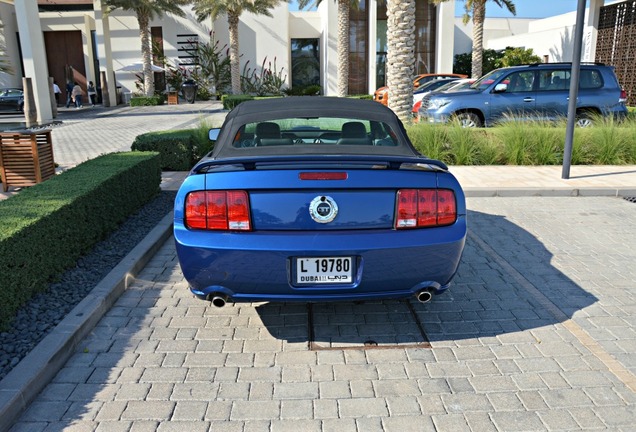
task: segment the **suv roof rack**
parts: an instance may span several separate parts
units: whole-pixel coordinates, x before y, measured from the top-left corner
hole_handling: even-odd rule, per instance
[[[559,65],[572,65],[572,62],[561,62],[545,63],[541,62],[543,63],[535,63],[525,65],[527,66],[546,66],[544,67]],[[580,62],[581,65],[588,65],[605,66],[605,64],[604,63],[596,62]]]

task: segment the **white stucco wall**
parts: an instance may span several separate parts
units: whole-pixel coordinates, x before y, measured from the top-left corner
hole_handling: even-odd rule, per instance
[[[568,62],[572,61],[574,25],[576,16],[575,12],[548,18],[534,21],[529,24],[527,31],[521,34],[517,34],[504,37],[491,37],[486,40],[485,47],[491,49],[503,49],[508,46],[521,47],[528,49],[533,49],[534,54],[542,58],[547,55],[549,62]]]
[[[121,87],[121,92],[137,92],[135,84],[136,78],[134,73],[118,70],[129,64],[141,61],[141,42],[139,34],[139,28],[136,17],[121,11],[116,11],[110,14],[109,22],[110,26],[113,67],[117,81],[117,85]],[[177,43],[188,39],[176,35],[197,35],[199,42],[207,43],[210,39],[211,24],[204,22],[200,24],[189,10],[184,18],[166,14],[162,18],[151,21],[151,27],[162,27],[162,33],[164,54],[174,67],[178,65],[179,48],[182,46]]]
[[[528,32],[529,26],[535,20],[522,18],[487,18],[484,23],[484,32],[483,37],[485,48],[494,48],[488,45],[492,40],[502,38],[518,35],[522,35]],[[454,38],[454,46],[453,55],[472,52],[472,38],[473,26],[472,21],[464,24],[461,17],[455,17]],[[518,45],[506,45],[509,46],[520,46]]]
[[[322,89],[324,95],[337,95],[337,89],[338,62],[337,57],[337,36],[338,32],[337,11],[337,4],[332,1],[322,1],[318,7],[318,11],[321,17],[321,31],[322,35],[321,42],[322,61],[321,70]]]
[[[14,35],[18,32],[14,6],[0,2],[0,18],[3,24],[2,35],[3,42],[6,49],[6,54],[4,58],[13,70],[13,74],[0,73],[0,87],[22,87],[22,72],[20,62],[19,64],[18,46],[16,38],[9,36]]]
[[[243,73],[245,65],[252,71],[256,70],[258,75],[262,69],[263,61],[266,60],[266,69],[271,61],[272,72],[274,72],[274,60],[276,64],[276,71],[282,71],[288,86],[290,81],[289,71],[290,53],[288,48],[290,37],[290,26],[288,16],[288,3],[282,3],[271,11],[272,17],[247,13],[241,15],[239,23],[240,72]],[[214,30],[218,39],[225,42],[229,40],[228,19],[224,16],[214,21]]]
[[[455,44],[455,32],[454,17],[455,4],[454,0],[441,3],[437,6],[437,22],[436,49],[435,73],[451,73],[453,69],[453,63],[454,57],[453,52]]]

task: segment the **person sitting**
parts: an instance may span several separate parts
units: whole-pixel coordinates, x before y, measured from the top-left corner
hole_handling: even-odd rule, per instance
[[[554,76],[552,79],[552,83],[550,87],[550,90],[560,90],[565,89],[561,77],[557,76]]]

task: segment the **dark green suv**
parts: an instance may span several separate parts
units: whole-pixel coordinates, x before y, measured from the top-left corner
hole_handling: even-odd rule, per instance
[[[543,63],[495,69],[463,91],[449,93],[439,92],[433,93],[424,99],[419,112],[421,120],[436,123],[446,122],[453,119],[459,120],[464,127],[491,126],[496,123],[513,119],[518,120],[556,120],[567,116],[571,70],[571,63]],[[578,126],[589,126],[596,115],[613,116],[619,120],[627,115],[626,93],[619,84],[613,67],[597,63],[582,63],[580,69],[579,90],[576,116]]]

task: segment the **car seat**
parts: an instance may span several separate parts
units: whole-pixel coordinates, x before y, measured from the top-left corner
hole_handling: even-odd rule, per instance
[[[345,122],[342,126],[340,139],[337,142],[338,145],[371,145],[371,141],[368,135],[365,127],[362,122]]]
[[[254,146],[269,146],[292,145],[294,141],[290,138],[283,138],[281,135],[280,127],[277,123],[269,122],[262,122],[257,124],[254,137]]]

